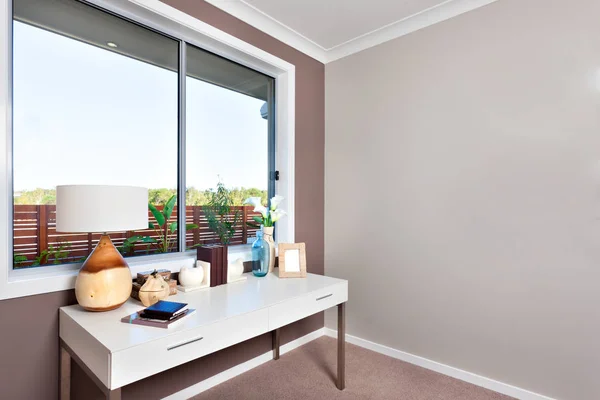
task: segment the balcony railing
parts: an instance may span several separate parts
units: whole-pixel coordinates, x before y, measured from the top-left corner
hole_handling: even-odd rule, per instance
[[[37,263],[44,265],[81,261],[86,258],[96,245],[101,235],[100,233],[56,233],[56,205],[14,205],[14,228],[13,232],[14,242],[15,268],[27,267]],[[219,242],[218,236],[209,229],[207,221],[201,206],[186,206],[186,223],[199,225],[197,228],[186,231],[186,249],[198,244],[207,244]],[[242,218],[236,226],[236,230],[230,244],[244,244],[256,234],[257,228],[248,227],[247,222],[252,222],[252,217],[260,214],[252,212],[252,206],[235,206],[228,217],[232,219],[234,211],[239,211]],[[156,231],[152,229],[110,233],[110,237],[117,248],[121,247],[126,239],[136,235],[158,238]],[[158,253],[154,247],[144,243],[138,242],[124,255],[131,256]],[[176,206],[172,214],[171,221],[176,221],[178,209]],[[156,224],[156,220],[149,211],[148,216],[148,221]],[[174,232],[170,236],[174,241],[178,233]],[[162,206],[156,207],[161,210]]]

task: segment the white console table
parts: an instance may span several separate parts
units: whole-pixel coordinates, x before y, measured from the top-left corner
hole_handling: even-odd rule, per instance
[[[248,280],[194,292],[182,293],[169,297],[169,300],[186,303],[197,311],[173,328],[165,329],[121,323],[120,319],[143,308],[140,302],[131,299],[120,308],[112,311],[96,313],[86,311],[77,305],[60,308],[61,375],[60,380],[61,400],[67,400],[70,396],[70,365],[72,357],[103,391],[110,400],[120,399],[123,386],[268,332],[273,334],[273,359],[279,359],[279,328],[334,306],[338,306],[338,367],[337,386],[341,391],[345,386],[345,306],[348,296],[347,281],[334,278],[311,274],[304,278],[279,279],[274,273],[260,279],[246,273]]]

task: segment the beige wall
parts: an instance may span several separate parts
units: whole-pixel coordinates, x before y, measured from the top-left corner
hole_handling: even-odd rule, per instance
[[[326,65],[325,274],[350,280],[347,329],[350,334],[555,398],[579,400],[600,399],[600,226],[600,2],[596,0],[500,0],[488,6]],[[334,319],[327,317],[327,326],[335,328]]]

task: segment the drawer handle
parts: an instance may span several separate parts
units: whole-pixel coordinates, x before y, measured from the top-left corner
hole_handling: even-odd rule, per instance
[[[172,350],[189,344],[203,340],[203,337],[199,337],[185,342],[168,347],[167,346],[167,351],[171,351]]]
[[[318,301],[325,299],[332,296],[334,294],[332,293],[325,295],[316,299]]]

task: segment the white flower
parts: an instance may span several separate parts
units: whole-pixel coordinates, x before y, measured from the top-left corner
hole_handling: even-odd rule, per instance
[[[257,207],[262,205],[261,202],[262,202],[261,197],[251,197],[247,199],[246,199],[243,204],[249,204],[254,206]]]
[[[253,211],[261,213],[261,214],[263,218],[267,218],[268,213],[268,209],[264,206],[259,204],[260,205],[256,205]]]
[[[271,219],[273,223],[277,221],[284,216],[288,214],[283,210],[275,210],[271,212]]]
[[[284,199],[284,197],[280,195],[275,195],[270,201],[270,209],[272,210],[276,210],[278,206]]]

